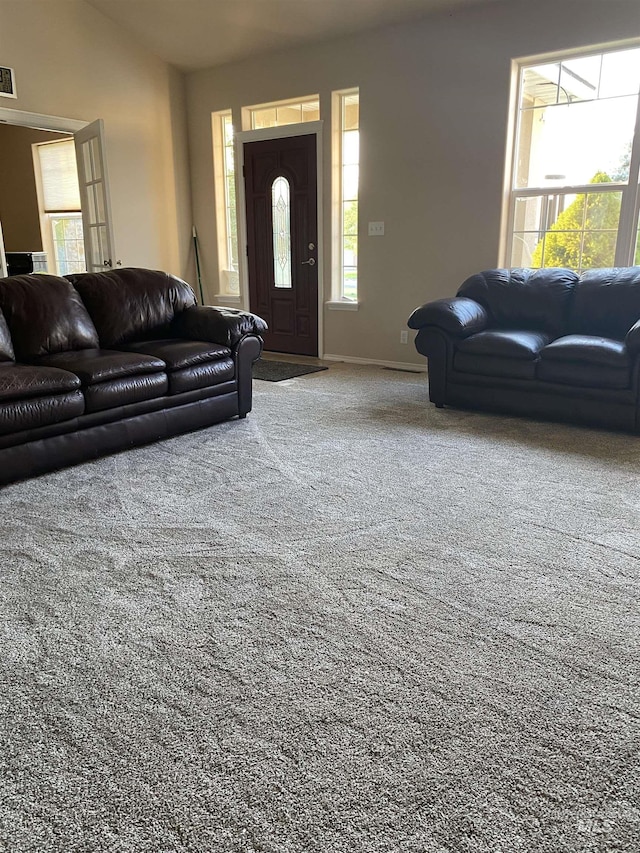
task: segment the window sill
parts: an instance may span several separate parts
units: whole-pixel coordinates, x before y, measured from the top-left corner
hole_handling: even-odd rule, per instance
[[[234,295],[229,295],[220,293],[214,295],[214,301],[216,304],[232,306],[237,306],[242,304],[242,300],[240,296]]]
[[[325,303],[328,310],[336,310],[353,311],[357,311],[359,307],[359,303],[345,300],[333,300]]]

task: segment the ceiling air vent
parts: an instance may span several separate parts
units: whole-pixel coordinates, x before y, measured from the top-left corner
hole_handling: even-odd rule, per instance
[[[15,77],[13,69],[6,67],[0,67],[0,96],[4,97],[17,98],[15,83]]]

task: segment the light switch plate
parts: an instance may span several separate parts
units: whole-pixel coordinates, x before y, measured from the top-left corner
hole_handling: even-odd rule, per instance
[[[384,236],[384,221],[377,221],[375,222],[368,222],[368,236]]]

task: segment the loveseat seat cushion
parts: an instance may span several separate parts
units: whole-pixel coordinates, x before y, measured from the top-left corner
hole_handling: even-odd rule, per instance
[[[84,402],[80,387],[80,381],[76,375],[54,368],[3,363],[0,366],[0,435],[4,435],[60,422],[84,414]]]
[[[127,350],[134,352],[144,352],[162,359],[167,368],[170,394],[175,394],[217,384],[234,378],[235,368],[229,347],[205,341],[190,341],[178,339],[163,339],[131,343],[125,346]]]
[[[515,268],[486,270],[470,277],[459,288],[457,296],[470,298],[481,304],[490,314],[492,326],[507,329],[523,329],[548,332],[553,338],[565,333],[571,298],[579,276],[571,270],[554,268],[538,269]]]
[[[94,412],[131,403],[140,402],[167,394],[168,384],[164,361],[151,355],[136,353],[95,349],[76,352],[62,353],[40,359],[39,364],[62,368],[76,374],[81,382],[86,402],[86,412]]]
[[[546,381],[597,388],[628,388],[630,383],[631,363],[628,351],[623,341],[591,335],[567,335],[552,342],[542,350],[536,378]]]
[[[519,330],[490,330],[476,334],[457,343],[454,364],[456,370],[475,374],[534,379],[536,362],[542,350],[551,340],[550,334]]]
[[[160,338],[168,335],[170,326],[175,316],[196,303],[195,296],[190,286],[180,279],[165,272],[134,268],[124,268],[105,272],[73,274],[66,277],[76,287],[94,322],[103,347],[112,348],[124,343],[143,338]]]
[[[9,329],[3,314],[0,309],[0,362],[8,361],[12,361],[15,359],[15,355]]]
[[[573,334],[593,335],[622,340],[630,329],[640,318],[640,266],[625,268],[617,268],[588,270],[583,273],[575,290],[570,312],[568,331]]]
[[[89,348],[98,346],[98,336],[94,325],[78,293],[66,279],[50,275],[37,274],[14,276],[0,280],[0,306],[9,329],[16,357],[22,361],[28,361],[43,355],[65,351]]]

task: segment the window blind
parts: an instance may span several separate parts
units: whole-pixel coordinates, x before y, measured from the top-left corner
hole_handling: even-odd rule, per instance
[[[81,210],[74,141],[71,138],[51,143],[46,143],[37,145],[42,185],[42,199],[45,213],[80,211]]]

